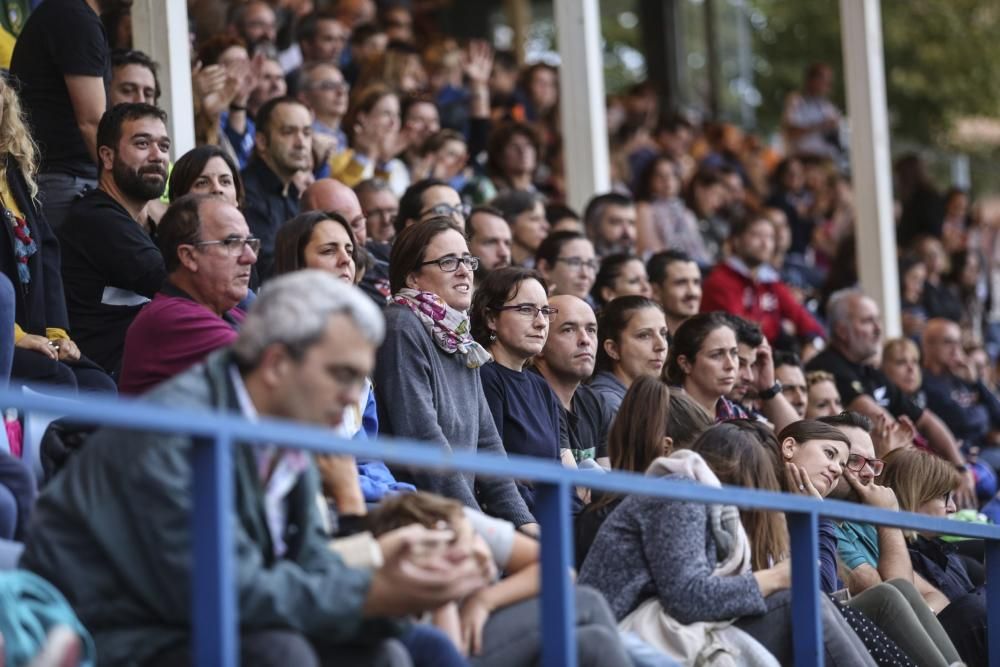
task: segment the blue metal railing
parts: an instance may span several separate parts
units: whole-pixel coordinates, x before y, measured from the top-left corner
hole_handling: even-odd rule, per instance
[[[972,524],[830,500],[821,501],[801,496],[728,487],[720,489],[616,472],[601,475],[563,468],[558,464],[521,456],[500,457],[465,453],[447,453],[428,445],[387,439],[357,441],[334,438],[327,429],[277,420],[250,423],[237,415],[179,410],[133,400],[90,397],[83,399],[54,392],[42,396],[0,391],[0,405],[79,421],[140,430],[195,435],[193,453],[193,508],[194,554],[192,626],[196,664],[203,667],[231,667],[238,664],[238,626],[230,517],[232,505],[231,443],[287,445],[316,452],[330,452],[381,459],[395,464],[532,480],[537,487],[536,514],[541,526],[543,664],[547,667],[573,667],[577,664],[572,583],[567,573],[572,565],[572,536],[569,497],[574,485],[605,491],[647,495],[687,501],[786,512],[792,548],[792,616],[795,665],[823,665],[822,630],[819,614],[818,547],[818,516],[985,539],[987,582],[1000,582],[1000,526]],[[989,665],[1000,667],[1000,594],[987,594]]]

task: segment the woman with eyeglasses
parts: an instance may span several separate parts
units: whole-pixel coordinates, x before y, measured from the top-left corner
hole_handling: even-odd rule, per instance
[[[649,298],[653,295],[645,265],[637,256],[623,253],[604,256],[597,274],[595,282],[591,290],[591,296],[599,308],[618,297],[629,295],[637,295]]]
[[[390,258],[390,284],[393,295],[391,304],[385,310],[387,337],[377,353],[374,381],[382,433],[453,451],[473,451],[503,455],[503,445],[483,391],[480,367],[492,357],[472,336],[468,313],[473,297],[474,272],[479,260],[470,255],[464,235],[449,217],[435,217],[403,229],[394,242]],[[512,479],[490,478],[454,471],[400,470],[398,476],[425,490],[456,499],[471,508],[482,509],[532,533],[538,527]]]
[[[908,536],[908,546],[915,576],[919,574],[943,595],[944,601],[940,607],[934,608],[937,618],[948,634],[962,660],[969,665],[988,665],[986,627],[986,601],[982,566],[958,555],[954,543],[945,542],[935,533],[919,533]],[[953,465],[929,452],[913,448],[901,448],[887,454],[881,481],[895,492],[902,510],[943,518],[956,511],[954,496],[962,478]]]
[[[561,451],[568,448],[568,442],[563,442],[560,424],[560,403],[546,382],[539,374],[527,371],[525,366],[533,357],[541,352],[547,339],[550,319],[558,311],[548,305],[547,288],[543,278],[535,271],[518,267],[506,267],[492,272],[481,282],[476,291],[471,310],[471,329],[473,338],[492,355],[493,361],[483,365],[480,372],[485,395],[497,429],[507,453],[531,456],[551,460],[560,460]],[[516,482],[529,510],[534,511],[534,493],[530,483]]]
[[[598,319],[598,345],[594,376],[589,385],[600,396],[609,425],[613,421],[628,389],[634,380],[643,375],[661,376],[668,354],[668,331],[664,313],[660,305],[645,296],[632,295],[615,298],[602,310]]]
[[[562,231],[552,233],[541,242],[534,257],[535,266],[550,284],[550,296],[566,294],[575,296],[593,305],[590,295],[600,263],[596,256],[592,242],[579,232]]]

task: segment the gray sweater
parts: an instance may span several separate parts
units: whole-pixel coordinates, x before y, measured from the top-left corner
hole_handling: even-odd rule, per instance
[[[624,385],[613,373],[606,371],[598,371],[588,383],[592,390],[599,396],[605,421],[610,429],[619,410],[627,389]]]
[[[711,532],[707,505],[641,496],[628,496],[605,520],[581,568],[578,584],[595,587],[606,597],[617,620],[621,620],[647,599],[656,596],[667,614],[684,624],[701,621],[718,621],[765,613],[768,608],[753,575],[713,576],[716,563],[716,546]],[[664,479],[691,481],[681,475],[668,475]]]
[[[437,346],[418,318],[406,307],[390,304],[385,311],[387,330],[386,339],[377,354],[374,382],[381,433],[440,446],[446,450],[479,452],[505,456],[505,452],[483,392],[479,370],[467,368],[465,354],[447,354]],[[399,477],[413,482],[418,488],[453,498],[474,509],[480,509],[518,525],[535,521],[510,478],[476,478],[474,474],[454,472],[439,473],[423,470],[399,470]]]

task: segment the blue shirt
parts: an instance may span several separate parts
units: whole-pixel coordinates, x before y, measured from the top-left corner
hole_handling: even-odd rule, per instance
[[[543,378],[535,373],[514,371],[496,362],[484,364],[480,369],[483,390],[506,453],[530,456],[551,460],[559,460],[561,444],[564,438],[560,416],[562,408],[557,398]],[[518,487],[530,509],[533,505],[533,494],[529,487],[518,481]]]
[[[877,527],[871,524],[848,522],[842,522],[835,531],[838,539],[838,554],[848,570],[854,570],[863,564],[867,564],[877,569],[879,554]]]

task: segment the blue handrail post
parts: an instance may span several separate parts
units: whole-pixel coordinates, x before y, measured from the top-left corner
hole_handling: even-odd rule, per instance
[[[820,615],[820,589],[818,565],[819,558],[818,535],[818,515],[813,512],[787,512],[786,516],[791,544],[792,566],[792,622],[794,661],[796,667],[823,667],[824,658],[823,645],[823,630]]]
[[[536,485],[536,515],[541,527],[541,570],[542,574],[541,635],[544,639],[542,647],[542,663],[544,667],[577,667],[577,650],[575,634],[575,592],[573,583],[570,578],[570,570],[572,566],[573,538],[571,527],[570,494],[574,492],[573,488],[564,482],[554,483],[540,483]]]
[[[992,667],[1000,667],[1000,542],[992,540],[985,540],[986,560],[986,573],[987,589],[986,593],[987,609],[987,639],[989,663]]]
[[[234,583],[235,579],[232,526],[233,480],[231,437],[221,430],[214,439],[194,438],[192,453],[193,483],[192,523],[193,531],[192,592],[192,625],[193,653],[197,667],[236,667],[238,662],[237,623]]]

